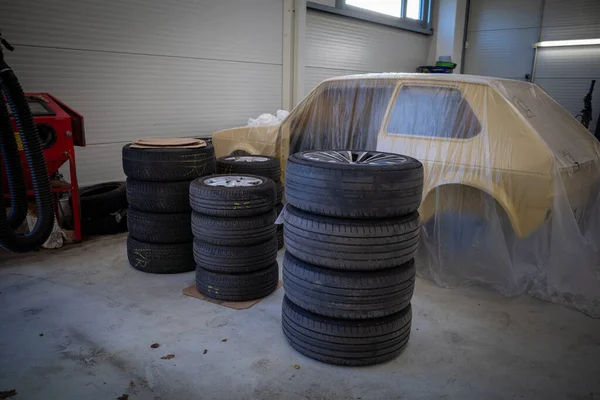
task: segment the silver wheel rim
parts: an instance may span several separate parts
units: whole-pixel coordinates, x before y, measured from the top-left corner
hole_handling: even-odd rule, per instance
[[[230,156],[232,157],[227,157],[225,160],[229,161],[240,162],[250,163],[255,162],[265,162],[269,160],[268,158],[257,156]]]
[[[332,151],[315,151],[302,154],[304,158],[315,161],[340,164],[382,165],[395,165],[407,163],[407,158],[397,154],[383,153],[371,151],[330,150]]]
[[[248,187],[257,186],[263,183],[265,181],[260,178],[247,176],[229,175],[223,175],[206,179],[202,182],[209,186],[232,187]]]

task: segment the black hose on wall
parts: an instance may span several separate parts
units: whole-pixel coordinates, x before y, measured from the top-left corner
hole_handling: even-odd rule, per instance
[[[26,217],[28,209],[27,190],[24,174],[18,149],[4,96],[0,94],[0,153],[4,162],[4,167],[8,182],[14,183],[9,187],[11,208],[8,218],[8,224],[12,229],[16,229],[22,224]]]
[[[18,167],[15,161],[19,156],[15,137],[11,130],[6,132],[10,124],[7,112],[0,113],[1,152],[6,166],[10,194],[16,193],[17,210],[6,217],[3,188],[0,184],[0,246],[8,251],[17,252],[26,252],[36,250],[47,240],[53,228],[54,222],[54,211],[52,193],[47,168],[37,130],[26,98],[16,76],[10,67],[6,64],[0,46],[0,90],[10,108],[18,129],[31,176],[33,190],[36,198],[38,219],[34,228],[26,235],[17,235],[12,226],[21,218],[23,197],[22,188],[25,183],[22,167],[19,160]],[[3,39],[1,43],[10,48]]]

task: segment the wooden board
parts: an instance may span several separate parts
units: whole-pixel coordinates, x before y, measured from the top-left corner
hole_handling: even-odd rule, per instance
[[[262,298],[250,301],[236,302],[219,300],[207,297],[197,291],[195,283],[183,289],[183,294],[189,296],[202,300],[215,304],[238,310],[242,310],[247,309],[253,306],[265,298]],[[277,290],[283,286],[281,279],[278,283],[276,290]]]
[[[136,148],[199,148],[204,147],[207,145],[205,141],[200,139],[190,138],[151,138],[149,139],[139,139],[132,141],[131,147]]]

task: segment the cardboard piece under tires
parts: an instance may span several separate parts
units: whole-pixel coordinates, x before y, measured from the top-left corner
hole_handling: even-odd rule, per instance
[[[195,283],[183,289],[183,294],[192,297],[209,302],[215,304],[227,307],[232,309],[239,310],[243,310],[248,309],[255,305],[264,299],[272,294],[276,291],[283,286],[283,282],[279,279],[277,287],[274,292],[269,295],[265,297],[253,300],[240,302],[226,301],[210,298],[198,292]]]

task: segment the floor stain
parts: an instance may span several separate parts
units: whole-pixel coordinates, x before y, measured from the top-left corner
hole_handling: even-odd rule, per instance
[[[271,367],[271,361],[265,358],[261,358],[253,362],[251,368],[256,371],[262,373],[266,373]]]
[[[24,317],[28,317],[36,315],[42,312],[44,310],[40,308],[24,308],[26,309],[22,309],[21,312]]]
[[[459,334],[457,332],[449,331],[444,331],[444,335],[447,342],[455,344],[459,343],[463,341],[463,337]]]

